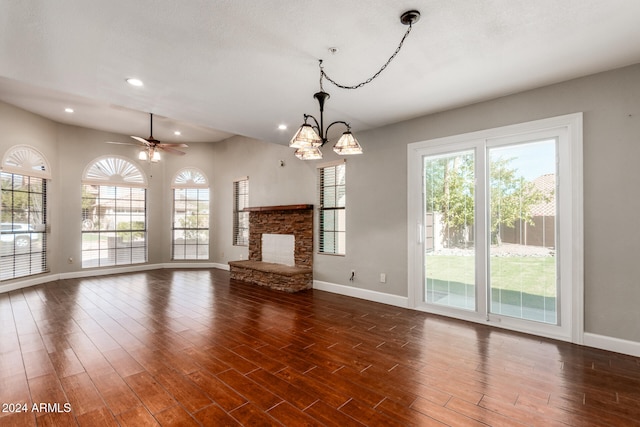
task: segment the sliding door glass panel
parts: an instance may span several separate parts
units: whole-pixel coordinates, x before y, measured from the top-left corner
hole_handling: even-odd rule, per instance
[[[428,303],[470,310],[476,309],[475,256],[475,226],[474,222],[475,202],[474,151],[462,151],[453,153],[423,157],[423,187],[425,240],[424,273],[425,280],[424,301]]]
[[[552,324],[558,324],[558,290],[556,248],[556,197],[556,139],[489,148],[490,235],[489,254],[490,313]]]

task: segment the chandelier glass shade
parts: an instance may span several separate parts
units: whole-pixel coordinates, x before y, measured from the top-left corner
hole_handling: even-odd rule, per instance
[[[315,160],[322,159],[322,154],[318,147],[308,146],[310,147],[302,147],[297,149],[294,154],[298,159],[303,160]]]
[[[362,149],[360,145],[353,135],[350,131],[345,131],[333,148],[333,149],[337,154],[344,155],[362,154]]]
[[[291,140],[289,146],[293,148],[297,148],[320,147],[322,144],[322,140],[312,126],[306,123],[304,123],[298,130],[294,136]]]

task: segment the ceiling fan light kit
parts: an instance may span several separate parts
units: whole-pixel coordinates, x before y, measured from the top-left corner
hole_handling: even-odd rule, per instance
[[[320,148],[328,142],[328,132],[331,127],[337,124],[345,125],[346,130],[332,149],[339,155],[353,155],[363,153],[362,148],[351,132],[349,123],[342,121],[335,121],[324,127],[324,103],[330,96],[323,88],[323,79],[327,80],[339,88],[355,90],[371,82],[382,73],[400,51],[406,38],[409,34],[413,25],[420,19],[420,13],[416,10],[410,10],[400,15],[400,22],[409,27],[405,33],[395,51],[381,68],[372,76],[366,80],[356,85],[343,85],[330,78],[323,69],[322,60],[319,60],[320,76],[320,91],[314,94],[314,98],[318,101],[320,113],[319,121],[312,115],[304,114],[304,122],[292,138],[289,144],[290,148],[296,148],[295,156],[302,160],[315,160],[323,158]],[[308,123],[309,118],[313,121],[313,125]],[[332,48],[336,51],[337,53],[337,48]]]
[[[138,158],[139,160],[153,162],[151,163],[156,163],[160,161],[161,157],[160,152],[154,149],[150,149],[147,151],[148,150],[143,150],[139,152]]]
[[[161,159],[160,151],[164,151],[172,154],[183,155],[186,153],[176,148],[187,148],[189,145],[182,143],[163,143],[153,137],[153,113],[150,113],[150,135],[147,139],[136,136],[132,136],[130,137],[142,144],[142,149],[138,155],[138,160],[147,161],[151,163],[158,163]],[[139,144],[135,144],[116,142],[107,142],[112,144],[133,145],[139,146]]]

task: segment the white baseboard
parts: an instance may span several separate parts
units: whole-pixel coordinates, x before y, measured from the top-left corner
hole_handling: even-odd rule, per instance
[[[5,284],[0,284],[0,293],[4,293],[62,279],[69,279],[100,276],[125,273],[145,271],[168,268],[167,269],[175,268],[186,269],[190,268],[199,269],[214,268],[229,271],[229,264],[213,263],[200,263],[194,262],[192,263],[180,262],[178,263],[142,264],[108,268],[100,268],[55,274],[51,273],[30,277],[23,280],[18,280]]]
[[[587,346],[610,351],[629,355],[633,356],[640,357],[640,342],[632,341],[585,332],[584,335],[584,345]]]
[[[404,308],[408,308],[408,298],[365,289],[358,288],[314,280],[313,283],[313,288],[342,295],[348,296],[381,303]]]
[[[209,262],[205,263],[199,262],[170,262],[162,264],[162,268],[173,269],[202,269],[213,268],[225,270],[229,270],[229,265],[227,264],[213,263]]]
[[[60,279],[68,279],[89,277],[102,276],[106,275],[126,273],[152,270],[164,268],[162,264],[137,264],[127,266],[108,268],[98,268],[65,273],[61,273],[59,276]]]
[[[27,279],[16,281],[0,285],[0,294],[37,285],[54,281],[58,280],[61,276],[58,274],[54,274],[46,273],[44,274],[27,278]]]
[[[224,264],[214,263],[213,266],[213,268],[217,268],[223,270],[229,271],[230,269],[230,268],[229,264]]]

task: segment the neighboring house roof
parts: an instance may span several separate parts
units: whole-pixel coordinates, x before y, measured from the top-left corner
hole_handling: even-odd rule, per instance
[[[556,178],[555,174],[545,174],[533,180],[534,186],[544,195],[549,197],[550,201],[533,205],[531,209],[532,216],[555,216],[556,206],[555,198]]]

